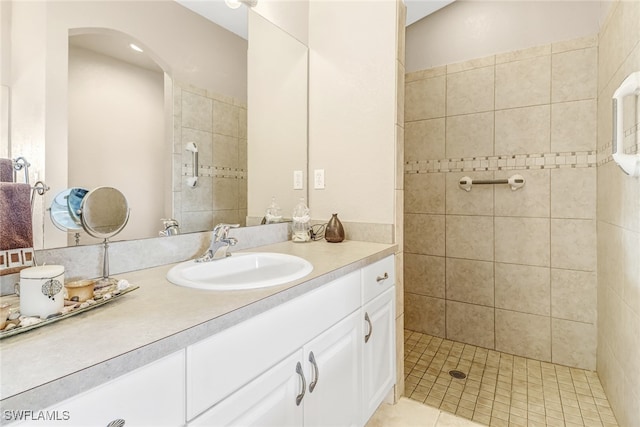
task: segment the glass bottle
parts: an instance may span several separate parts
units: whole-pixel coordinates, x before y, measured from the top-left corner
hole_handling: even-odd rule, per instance
[[[294,208],[292,218],[292,242],[307,242],[311,240],[310,231],[310,211],[305,202],[303,197]]]
[[[269,206],[266,210],[264,223],[268,224],[277,223],[281,222],[282,220],[281,208],[276,202],[276,198],[272,196],[271,202]]]

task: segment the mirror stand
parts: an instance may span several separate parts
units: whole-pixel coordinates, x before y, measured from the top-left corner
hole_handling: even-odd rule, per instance
[[[107,238],[104,238],[103,245],[103,257],[102,278],[96,281],[95,289],[99,289],[104,287],[113,285],[117,284],[118,280],[114,278],[109,277],[109,263],[108,248],[109,246]]]

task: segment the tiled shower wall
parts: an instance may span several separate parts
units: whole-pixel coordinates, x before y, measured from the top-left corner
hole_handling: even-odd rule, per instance
[[[173,212],[180,225],[181,232],[211,230],[215,224],[223,222],[245,225],[247,210],[247,105],[236,100],[185,84],[177,83],[173,87],[174,111],[173,180]],[[197,186],[193,188],[187,185],[187,180],[193,173],[191,152],[184,150],[189,142],[195,142],[198,148],[199,165]]]
[[[594,36],[517,51],[411,73],[406,76],[405,155],[405,328],[530,358],[595,370],[596,358],[596,142],[598,38]],[[476,179],[497,179],[520,173],[526,180],[525,187],[513,192],[508,185],[475,185],[469,193],[457,187],[463,175]]]
[[[611,161],[612,109],[612,94],[628,74],[640,70],[640,2],[621,1],[613,3],[609,16],[600,33],[598,91],[598,186],[597,208],[598,228],[598,336],[597,371],[620,425],[629,426],[640,426],[640,179],[627,176]],[[625,136],[624,147],[626,152],[634,153],[638,150],[640,119],[639,97],[627,97],[624,105],[625,117]]]

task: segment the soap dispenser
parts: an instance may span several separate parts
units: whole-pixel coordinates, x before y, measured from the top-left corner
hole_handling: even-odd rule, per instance
[[[305,202],[303,197],[294,208],[292,217],[293,221],[292,226],[292,242],[307,242],[311,240],[310,231],[310,211]]]
[[[278,223],[282,221],[282,217],[281,210],[280,206],[276,202],[276,198],[272,196],[271,202],[269,206],[266,210],[264,221],[265,224],[269,224]]]

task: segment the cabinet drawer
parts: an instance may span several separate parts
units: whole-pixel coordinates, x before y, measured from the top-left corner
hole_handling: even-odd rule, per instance
[[[360,272],[357,271],[336,280],[318,289],[305,294],[271,310],[260,314],[187,348],[187,419],[189,420],[201,413],[282,360],[283,356],[291,353],[360,307],[361,295]]]
[[[126,425],[171,426],[183,426],[185,421],[185,367],[184,349],[179,351],[87,391],[44,410],[43,414],[57,416],[56,421],[39,419],[17,424],[21,426],[83,426],[107,426],[110,422],[120,419],[125,421]]]
[[[366,303],[374,298],[395,284],[395,255],[391,255],[362,269],[362,285],[363,303]]]

